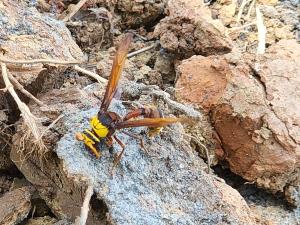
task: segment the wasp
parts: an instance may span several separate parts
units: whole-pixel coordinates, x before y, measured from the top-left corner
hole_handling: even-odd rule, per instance
[[[113,65],[104,96],[98,114],[90,119],[90,129],[86,129],[80,133],[76,133],[76,139],[83,142],[87,148],[97,159],[101,157],[101,152],[98,148],[100,141],[104,139],[107,146],[112,146],[114,140],[121,146],[122,150],[116,158],[114,163],[114,167],[119,163],[125,149],[125,144],[115,135],[116,131],[126,128],[140,127],[143,126],[149,127],[149,132],[150,136],[158,134],[164,126],[174,123],[184,121],[184,118],[165,118],[162,116],[162,112],[155,107],[141,107],[131,111],[122,118],[117,113],[109,111],[108,110],[110,103],[117,91],[118,83],[119,82],[124,64],[127,57],[128,49],[133,38],[133,34],[127,34],[123,40],[121,41],[113,61]],[[121,131],[125,134],[141,140],[141,144],[143,148],[142,140],[137,136],[125,131]],[[137,117],[144,117],[141,119],[137,119]]]

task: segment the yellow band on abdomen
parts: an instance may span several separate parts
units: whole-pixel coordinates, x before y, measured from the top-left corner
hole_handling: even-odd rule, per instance
[[[90,122],[90,126],[91,126],[93,130],[99,138],[103,138],[106,137],[109,132],[109,129],[105,126],[98,120],[97,116],[95,116],[91,118]]]

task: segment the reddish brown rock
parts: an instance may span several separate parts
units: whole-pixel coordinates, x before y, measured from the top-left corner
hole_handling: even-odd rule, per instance
[[[217,20],[212,20],[210,11],[201,1],[191,0],[187,1],[179,0],[168,1],[166,9],[168,16],[161,20],[159,24],[155,28],[154,35],[160,38],[160,42],[163,48],[165,48],[169,51],[177,54],[181,58],[187,58],[197,54],[206,55],[228,53],[231,49],[230,42],[223,34],[224,27]]]
[[[300,100],[299,90],[300,84],[299,76],[300,60],[300,46],[294,41],[282,41],[270,48],[265,56],[253,66],[248,66],[244,64],[232,65],[226,62],[225,58],[213,56],[205,58],[197,56],[182,62],[178,69],[179,78],[177,84],[177,97],[190,102],[198,104],[206,110],[211,112],[211,120],[216,131],[223,153],[217,145],[217,156],[226,160],[231,170],[235,173],[252,182],[256,182],[259,186],[274,192],[284,192],[289,202],[295,205],[299,205],[299,196],[300,140],[300,108],[299,104]],[[225,69],[220,70],[214,69],[220,67]]]
[[[213,62],[208,58],[201,56],[194,56],[186,60],[185,60],[178,66],[177,71],[180,77],[176,84],[176,89],[178,89],[176,97],[179,99],[190,102],[199,104],[206,110],[210,110],[212,106],[214,106],[222,96],[225,90],[227,82],[226,77],[226,72],[228,69],[228,65],[223,57],[215,57]]]

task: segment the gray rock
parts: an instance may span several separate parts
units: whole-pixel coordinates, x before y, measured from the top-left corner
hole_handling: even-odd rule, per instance
[[[92,94],[96,86],[90,86],[82,90],[68,89],[54,90],[45,94],[40,100],[48,102],[48,107],[43,109],[43,114],[55,119],[54,112],[58,111],[65,115],[45,136],[45,143],[51,143],[49,149],[53,150],[56,154],[51,151],[46,157],[36,158],[32,155],[21,164],[17,163],[18,167],[28,180],[34,185],[53,212],[59,218],[66,218],[72,221],[78,216],[83,197],[84,190],[88,182],[93,183],[95,193],[98,199],[92,198],[91,210],[89,216],[88,224],[191,224],[253,224],[252,216],[246,203],[238,193],[227,185],[216,180],[204,172],[207,167],[189,145],[189,140],[184,138],[182,125],[178,124],[172,126],[153,139],[146,138],[146,128],[131,129],[145,140],[146,152],[140,148],[139,142],[118,132],[116,134],[126,145],[126,150],[120,164],[115,170],[115,176],[110,176],[113,163],[113,154],[122,150],[115,142],[111,153],[105,145],[101,146],[102,156],[99,160],[95,159],[85,148],[82,143],[75,141],[75,133],[89,127],[88,122],[89,118],[96,114],[100,103]],[[129,110],[120,101],[114,100],[111,106],[111,110],[123,115]],[[20,161],[15,145],[10,156],[17,162]],[[23,153],[30,151],[32,147],[32,142],[28,139]],[[31,106],[31,111],[37,115],[42,115],[39,107]],[[23,128],[19,126],[19,131],[14,138],[21,138]],[[122,96],[129,96],[125,88]],[[131,91],[141,91],[132,87]],[[144,94],[140,95],[141,99],[145,98]]]
[[[111,219],[116,224],[151,224],[155,225],[162,224],[223,224],[225,220],[229,224],[239,224],[244,218],[249,223],[249,211],[245,211],[242,218],[230,212],[233,206],[222,200],[222,195],[217,187],[214,179],[203,171],[206,166],[203,162],[190,147],[182,134],[182,126],[177,124],[171,127],[172,132],[163,133],[151,140],[147,139],[146,143],[147,153],[141,149],[137,141],[118,132],[118,136],[126,145],[126,150],[120,164],[115,171],[115,175],[111,178],[111,170],[113,162],[113,158],[106,147],[102,147],[102,156],[99,161],[89,154],[81,143],[76,142],[74,138],[75,132],[88,127],[88,119],[97,113],[97,108],[88,110],[69,113],[65,112],[65,124],[67,131],[66,135],[61,138],[57,145],[56,152],[59,158],[63,160],[64,167],[68,174],[78,181],[83,178],[93,184],[97,196],[105,202],[108,208]],[[126,110],[120,101],[114,101],[112,105],[111,110],[124,115]],[[145,128],[132,129],[137,133],[147,132]],[[122,150],[118,145],[114,144],[114,152]]]

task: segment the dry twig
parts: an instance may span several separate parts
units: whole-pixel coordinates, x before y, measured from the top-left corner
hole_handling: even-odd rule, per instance
[[[142,83],[138,83],[130,81],[127,81],[125,85],[122,87],[124,91],[122,92],[125,92],[133,97],[141,95],[152,95],[163,100],[167,105],[175,111],[184,113],[185,114],[191,117],[196,118],[201,118],[202,114],[198,111],[191,107],[189,107],[185,105],[170,99],[170,94],[164,91],[160,90],[158,86],[154,85],[146,85]]]
[[[247,19],[245,20],[249,20],[251,15],[251,13],[253,9],[254,5],[255,7],[256,0],[253,0],[250,5],[249,8],[248,12],[245,18]]]
[[[65,61],[49,59],[43,59],[25,60],[16,60],[8,59],[2,56],[0,56],[0,62],[10,64],[36,64],[40,63],[47,64],[53,64],[66,65],[70,65],[79,64],[82,62],[78,61],[74,60],[75,61]]]
[[[157,43],[154,44],[149,46],[138,50],[134,52],[132,52],[127,55],[127,58],[130,58],[134,56],[144,52],[150,50],[154,48],[159,44]]]
[[[241,26],[230,28],[229,29],[229,33],[232,33],[236,31],[241,30],[248,27],[255,25],[256,25],[256,22],[250,22],[252,23],[245,24]]]
[[[243,0],[239,8],[238,15],[237,13],[237,18],[236,22],[239,23],[243,13],[245,7],[249,2],[249,0]]]
[[[107,82],[107,80],[106,79],[101,77],[97,74],[95,73],[82,68],[76,65],[73,68],[77,71],[78,71],[91,77],[95,79],[101,84],[104,84],[102,83],[106,84]]]
[[[257,54],[264,54],[265,52],[266,35],[267,31],[265,26],[264,25],[263,16],[259,9],[258,5],[256,8],[257,25],[258,33],[258,41]]]
[[[59,115],[48,127],[44,130],[40,136],[41,139],[44,135],[45,135],[47,131],[53,127],[61,118],[63,118],[64,115]]]
[[[42,102],[34,96],[23,87],[14,76],[9,73],[7,74],[9,78],[15,87],[18,89],[25,95],[34,101],[40,106],[42,106],[45,104]]]
[[[21,101],[19,97],[15,91],[9,79],[8,74],[7,68],[5,63],[1,63],[1,67],[3,80],[7,89],[15,101],[18,107],[21,112],[21,116],[23,117],[25,123],[29,129],[36,141],[40,149],[44,149],[45,147],[41,139],[40,138],[40,132],[36,121],[34,116],[30,111],[27,105]]]
[[[82,206],[81,209],[80,217],[76,219],[75,224],[76,225],[84,225],[86,224],[87,216],[88,218],[89,204],[90,200],[93,194],[93,186],[91,185],[89,185],[86,191],[84,201]]]
[[[39,64],[37,63],[50,64],[69,65],[74,65],[74,69],[95,79],[101,84],[105,83],[106,85],[107,81],[106,79],[101,77],[97,74],[93,72],[87,70],[76,65],[81,63],[83,62],[77,61],[62,61],[47,59],[24,60],[14,60],[5,58],[2,56],[0,56],[0,62],[6,63],[17,64]],[[27,96],[31,98],[40,105],[43,105],[43,103],[37,99],[23,88],[24,87],[20,84],[18,82],[11,74],[10,77],[13,82],[16,86],[22,92]],[[6,91],[6,88],[4,88],[3,91]]]
[[[72,18],[80,9],[87,1],[88,0],[80,0],[74,7],[71,11],[63,20],[63,22],[66,22]]]

